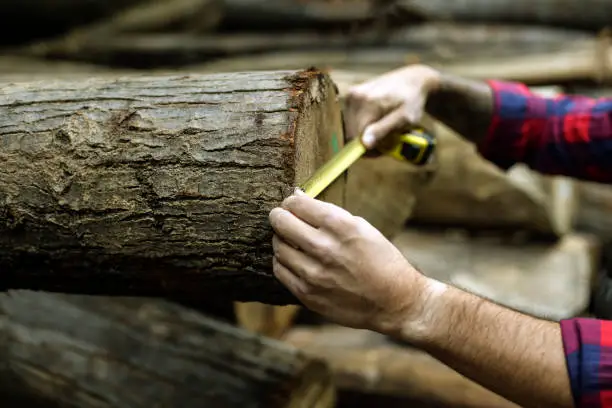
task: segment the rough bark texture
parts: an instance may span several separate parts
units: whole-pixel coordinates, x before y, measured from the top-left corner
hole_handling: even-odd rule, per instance
[[[296,302],[271,274],[271,232],[267,213],[326,160],[343,142],[340,111],[331,79],[313,70],[297,72],[273,72],[90,80],[74,82],[17,83],[0,88],[0,230],[0,284],[3,289],[16,288],[131,296],[222,297],[229,301]],[[342,205],[344,181],[341,177],[321,198]]]
[[[427,276],[446,282],[521,312],[556,321],[577,316],[587,309],[591,291],[595,281],[601,247],[598,239],[589,235],[569,234],[554,243],[534,242],[516,237],[503,237],[496,234],[482,234],[470,236],[463,231],[450,231],[444,232],[407,230],[396,236],[393,242],[412,263]]]
[[[457,0],[453,1],[441,0],[400,0],[408,9],[415,9],[433,19],[446,19],[458,21],[481,21],[498,22],[498,21],[539,23],[591,29],[596,29],[606,27],[612,19],[612,4],[607,0]]]
[[[55,403],[62,407],[86,408],[213,407],[226,408],[284,407],[332,408],[335,393],[328,367],[322,362],[306,357],[294,348],[282,343],[263,338],[170,303],[145,299],[74,296],[18,291],[0,296],[0,348],[1,352],[0,381],[16,393],[23,392]]]
[[[427,354],[414,349],[391,343],[382,335],[368,331],[328,325],[317,327],[295,327],[284,336],[284,340],[312,356],[323,359],[330,364],[336,382],[340,390],[358,391],[362,393],[394,396],[408,398],[417,406],[424,404],[443,407],[464,408],[518,408],[514,404],[474,383]]]

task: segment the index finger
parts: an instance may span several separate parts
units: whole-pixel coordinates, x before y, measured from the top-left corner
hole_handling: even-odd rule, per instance
[[[336,225],[330,225],[330,220],[347,219],[352,217],[350,213],[342,208],[333,204],[312,198],[298,190],[295,195],[293,195],[284,200],[281,207],[289,211],[301,220],[315,228],[325,227],[333,230]]]
[[[304,222],[289,211],[283,208],[277,207],[272,210],[269,215],[269,221],[275,233],[281,238],[295,247],[307,252],[312,252],[313,249],[322,238],[323,233],[319,230]]]

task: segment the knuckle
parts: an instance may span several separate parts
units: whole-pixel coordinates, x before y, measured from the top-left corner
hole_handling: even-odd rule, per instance
[[[370,223],[365,219],[362,217],[358,216],[354,216],[351,225],[350,230],[351,234],[360,235],[365,234],[370,227]]]
[[[315,248],[316,255],[320,262],[326,265],[334,264],[335,256],[334,258],[335,252],[330,243],[324,242],[319,242]]]
[[[313,294],[313,288],[309,284],[304,282],[299,282],[301,283],[296,284],[293,288],[294,293],[299,297],[305,297]]]
[[[329,211],[324,218],[323,224],[330,229],[334,230],[341,229],[345,228],[350,221],[351,217],[350,214],[344,212],[336,208],[333,208],[332,211]]]
[[[317,264],[318,265],[312,265],[305,269],[303,272],[306,277],[308,282],[311,283],[317,283],[320,279],[324,271],[324,269],[321,265]]]

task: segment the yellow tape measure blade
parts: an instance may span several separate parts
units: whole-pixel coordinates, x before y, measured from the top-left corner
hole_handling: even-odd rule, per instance
[[[319,168],[300,188],[310,197],[315,198],[332,183],[358,159],[365,154],[366,149],[359,139],[354,139],[342,148],[342,150],[329,161]]]

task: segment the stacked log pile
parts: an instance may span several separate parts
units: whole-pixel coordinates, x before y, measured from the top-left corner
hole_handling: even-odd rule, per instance
[[[437,0],[60,0],[7,0],[0,5],[0,290],[0,399],[34,406],[75,408],[176,406],[329,408],[347,406],[388,406],[515,407],[512,403],[480,387],[424,353],[372,333],[334,326],[305,310],[271,275],[271,233],[266,214],[343,145],[342,101],[350,86],[409,63],[426,63],[455,74],[480,79],[494,78],[524,82],[547,97],[569,91],[596,96],[611,95],[612,45],[606,26],[612,19],[612,3],[604,0],[467,0],[452,2]],[[426,274],[528,314],[552,320],[587,314],[593,293],[599,293],[597,272],[612,265],[608,243],[612,237],[612,187],[558,177],[545,177],[519,164],[505,173],[478,155],[471,144],[432,117],[423,123],[440,141],[434,164],[421,170],[388,158],[360,160],[320,197],[369,220]],[[612,304],[598,303],[598,314],[612,316]]]

